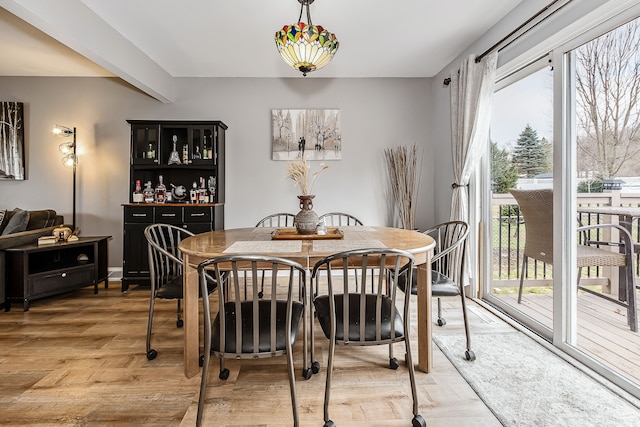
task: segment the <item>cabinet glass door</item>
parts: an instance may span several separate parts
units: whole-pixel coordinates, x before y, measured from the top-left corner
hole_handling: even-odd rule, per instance
[[[210,166],[214,157],[214,134],[213,127],[207,126],[209,127],[194,127],[191,131],[191,141],[193,150],[192,161],[194,165],[206,165]]]
[[[136,164],[158,164],[158,156],[159,130],[157,126],[134,125],[132,128],[132,161]]]

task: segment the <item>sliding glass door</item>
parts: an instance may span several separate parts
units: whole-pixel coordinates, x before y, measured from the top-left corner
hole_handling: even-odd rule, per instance
[[[636,396],[640,395],[640,334],[636,329],[638,290],[627,278],[625,268],[592,265],[599,262],[584,262],[577,245],[593,241],[618,243],[622,234],[629,232],[634,243],[623,248],[601,244],[600,248],[616,254],[628,249],[639,253],[640,207],[640,18],[630,12],[626,17],[620,15],[521,67],[517,71],[502,77],[497,85],[491,127],[491,151],[487,153],[485,183],[481,209],[483,220],[482,299]],[[527,205],[513,197],[512,188],[540,194],[534,210],[538,216],[546,215],[546,229],[544,219],[527,217]],[[625,231],[610,227],[579,234],[579,227],[597,224],[619,224]],[[638,254],[633,255],[633,277],[636,282],[640,271]],[[536,229],[535,222],[544,224]]]
[[[551,337],[553,317],[553,282],[552,267],[547,257],[530,257],[523,263],[524,250],[527,244],[527,232],[521,211],[510,190],[517,188],[535,190],[553,188],[553,88],[552,69],[549,57],[545,56],[500,81],[494,97],[490,136],[490,181],[487,203],[487,221],[490,250],[490,274],[485,296],[492,303],[546,337]],[[552,206],[548,206],[549,221],[552,219]],[[550,249],[554,243],[550,238],[547,243]]]

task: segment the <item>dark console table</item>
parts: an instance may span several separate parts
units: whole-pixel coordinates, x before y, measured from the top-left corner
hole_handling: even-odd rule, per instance
[[[97,236],[95,237],[80,237],[77,241],[61,242],[52,244],[40,245],[33,243],[6,249],[6,296],[5,311],[9,311],[11,302],[22,302],[24,311],[28,311],[30,301],[82,288],[90,285],[94,285],[94,293],[98,294],[98,284],[104,280],[106,289],[108,285],[108,239],[112,236]]]

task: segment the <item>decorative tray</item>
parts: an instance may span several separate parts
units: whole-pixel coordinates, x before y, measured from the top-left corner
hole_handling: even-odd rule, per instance
[[[271,236],[273,240],[310,240],[333,239],[344,239],[344,233],[336,227],[327,227],[327,231],[326,234],[320,235],[316,232],[313,234],[307,234],[307,235],[298,233],[297,228],[279,228],[272,232]]]

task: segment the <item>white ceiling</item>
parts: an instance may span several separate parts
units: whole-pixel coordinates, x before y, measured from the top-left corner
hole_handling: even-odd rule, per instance
[[[3,59],[0,63],[0,76],[93,76],[116,75],[137,86],[158,86],[175,77],[295,77],[300,74],[287,66],[277,53],[273,36],[283,25],[297,22],[300,6],[297,0],[27,0],[0,0],[0,49]],[[523,0],[317,0],[310,6],[312,21],[336,34],[341,45],[332,62],[323,69],[310,73],[309,77],[433,77]]]

